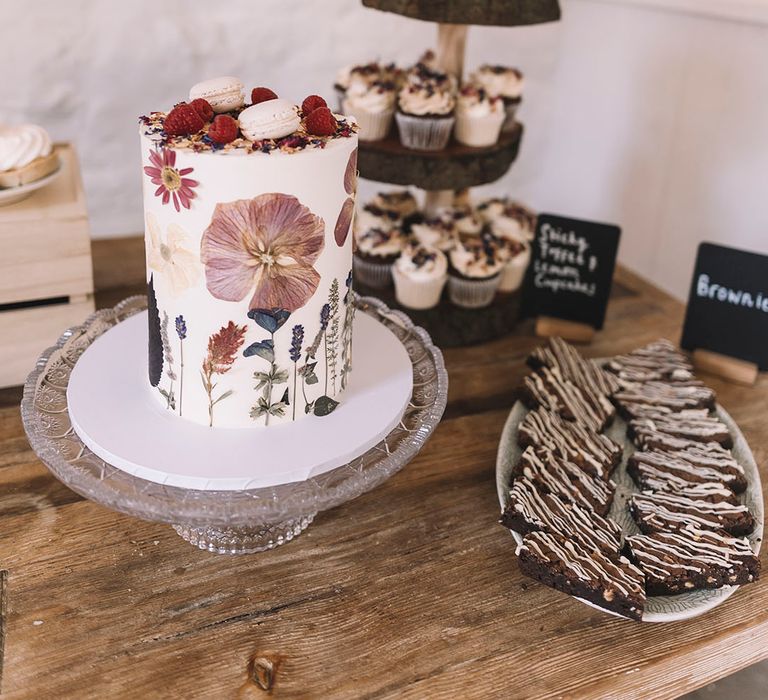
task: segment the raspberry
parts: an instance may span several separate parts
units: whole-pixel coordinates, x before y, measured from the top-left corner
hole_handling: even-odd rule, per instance
[[[210,122],[214,116],[213,110],[209,102],[202,98],[195,98],[190,104],[204,121],[205,122]]]
[[[308,114],[305,118],[305,125],[306,131],[310,134],[320,136],[330,136],[335,133],[337,126],[337,122],[333,114],[329,108],[325,107],[318,107]]]
[[[326,101],[321,97],[317,95],[310,95],[302,101],[301,110],[305,117],[307,115],[316,109],[322,107],[327,107]]]
[[[208,131],[208,135],[211,140],[218,144],[226,144],[238,138],[239,132],[238,122],[233,118],[227,115],[219,115],[215,117]]]
[[[204,125],[204,121],[198,113],[191,105],[184,103],[180,103],[172,109],[165,119],[163,127],[164,133],[174,136],[181,136],[193,134],[201,130]]]
[[[270,89],[265,87],[257,87],[252,90],[251,97],[251,101],[254,105],[259,103],[278,98],[278,95]]]

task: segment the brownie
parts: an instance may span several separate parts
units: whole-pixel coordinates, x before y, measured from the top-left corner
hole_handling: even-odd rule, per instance
[[[658,413],[647,417],[629,420],[627,434],[639,448],[646,449],[670,450],[676,443],[668,438],[676,438],[684,441],[707,442],[715,442],[726,448],[732,447],[732,440],[727,426],[705,409],[695,409],[666,414]]]
[[[538,490],[544,493],[549,493],[568,503],[572,503],[603,516],[608,513],[614,497],[615,485],[612,481],[606,481],[591,475],[575,464],[557,456],[545,448],[537,450],[529,446],[524,452],[515,470],[516,476],[522,476],[531,481]]]
[[[541,532],[533,532],[525,537],[518,551],[518,563],[522,573],[550,587],[588,601],[595,605],[632,619],[638,620],[642,618],[645,602],[644,577],[642,571],[625,557],[607,555],[598,550],[586,549],[558,535]]]
[[[604,367],[607,371],[614,373],[621,379],[630,382],[646,382],[650,381],[683,382],[693,379],[693,366],[686,356],[677,350],[673,343],[665,339],[660,339],[624,355],[619,355],[607,361]]]
[[[689,443],[681,449],[664,451],[656,450],[635,452],[628,458],[627,471],[636,483],[643,489],[658,491],[679,491],[694,485],[711,482],[722,484],[735,493],[742,493],[747,487],[746,476],[742,467],[733,457],[729,451],[721,447],[716,443]]]
[[[523,401],[532,409],[542,407],[557,413],[567,420],[574,421],[594,430],[603,430],[615,417],[615,408],[605,396],[594,391],[590,396],[586,394],[569,380],[563,378],[557,369],[543,367],[523,379]]]
[[[715,392],[696,380],[671,384],[661,381],[651,381],[643,383],[628,384],[613,394],[614,400],[618,406],[621,414],[627,417],[628,412],[623,405],[633,406],[644,404],[656,409],[665,408],[675,412],[683,411],[687,409],[713,408],[715,404]]]
[[[559,337],[548,338],[547,344],[536,348],[528,358],[528,364],[534,368],[547,367],[551,369],[558,369],[561,375],[586,391],[596,391],[606,396],[611,395],[621,387],[615,377],[604,370],[595,362],[581,356],[577,349]]]
[[[620,461],[622,456],[622,447],[605,436],[576,423],[565,420],[555,413],[542,409],[528,412],[518,427],[518,444],[523,448],[531,446],[538,450],[545,449],[549,450],[554,454],[575,464],[591,474],[602,479],[607,479]]]
[[[723,531],[735,536],[746,535],[752,531],[755,523],[753,517],[745,505],[729,503],[725,501],[715,503],[687,498],[678,494],[669,492],[644,492],[634,494],[629,502],[630,511],[641,531],[646,534],[659,531],[686,531],[691,529]]]
[[[524,477],[515,481],[509,493],[509,504],[503,512],[500,521],[502,525],[521,534],[537,531],[544,531],[558,534],[578,542],[589,549],[598,549],[615,554],[619,552],[621,545],[621,530],[615,523],[578,506],[565,503],[553,495],[540,492],[530,480]]]
[[[724,502],[736,505],[740,502],[737,496],[730,488],[719,482],[707,482],[693,483],[685,482],[683,486],[662,483],[662,488],[644,491],[643,493],[652,493],[656,492],[665,493],[671,493],[688,499],[704,501],[710,503],[719,503]]]
[[[684,533],[659,532],[652,535],[638,535],[627,538],[629,554],[645,574],[647,595],[664,595],[680,593],[702,588],[707,589],[718,588],[725,585],[741,585],[758,580],[761,565],[746,539],[731,537],[724,533],[707,531],[689,531]]]

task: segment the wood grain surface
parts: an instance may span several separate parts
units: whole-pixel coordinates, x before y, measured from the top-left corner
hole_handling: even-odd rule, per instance
[[[740,590],[723,605],[698,619],[664,625],[624,621],[605,615],[519,575],[510,534],[497,524],[494,466],[498,440],[529,350],[538,343],[528,322],[507,337],[481,346],[445,351],[451,384],[447,416],[419,457],[379,489],[318,517],[304,535],[274,551],[236,558],[194,550],[166,526],[137,521],[84,500],[54,480],[27,445],[18,413],[19,390],[0,391],[0,569],[7,571],[7,611],[2,688],[4,698],[490,698],[673,698],[768,656],[768,579]],[[604,328],[584,351],[595,357],[626,351],[661,335],[678,340],[683,306],[620,268]],[[763,376],[749,389],[709,378],[723,405],[741,425],[761,465],[767,454],[768,381]],[[107,305],[143,288],[142,279],[109,290],[109,267],[125,269],[144,253],[140,240],[95,244],[97,279],[105,282],[98,304]]]
[[[380,141],[359,142],[359,176],[377,181],[403,185],[412,185],[427,190],[458,190],[495,181],[504,175],[517,157],[523,132],[523,124],[517,123],[513,131],[500,133],[498,142],[492,146],[476,148],[463,145],[452,139],[444,149],[439,151],[422,151],[409,149],[402,145],[395,126],[387,138]]]
[[[368,7],[399,14],[409,17],[428,21],[461,24],[508,26],[515,26],[535,24],[559,20],[561,15],[558,0],[362,0],[363,4]]]

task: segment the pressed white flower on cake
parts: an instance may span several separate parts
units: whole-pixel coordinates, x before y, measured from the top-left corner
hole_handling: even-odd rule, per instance
[[[186,246],[189,242],[187,233],[177,224],[169,224],[164,236],[154,214],[147,212],[146,219],[147,263],[149,268],[159,275],[168,286],[172,295],[177,296],[198,282],[201,275],[201,270],[198,256]]]

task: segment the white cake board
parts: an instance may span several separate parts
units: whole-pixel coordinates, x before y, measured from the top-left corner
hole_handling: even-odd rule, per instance
[[[262,427],[232,429],[208,427],[187,421],[164,408],[150,393],[147,376],[147,320],[145,311],[116,325],[95,341],[82,355],[72,371],[67,392],[69,415],[74,430],[88,448],[106,462],[137,477],[159,483],[197,490],[245,490],[304,480],[350,462],[381,441],[399,423],[410,400],[413,387],[412,364],[401,342],[393,333],[369,315],[356,313],[354,332],[354,368],[340,404],[328,417],[307,416],[293,423]]]

